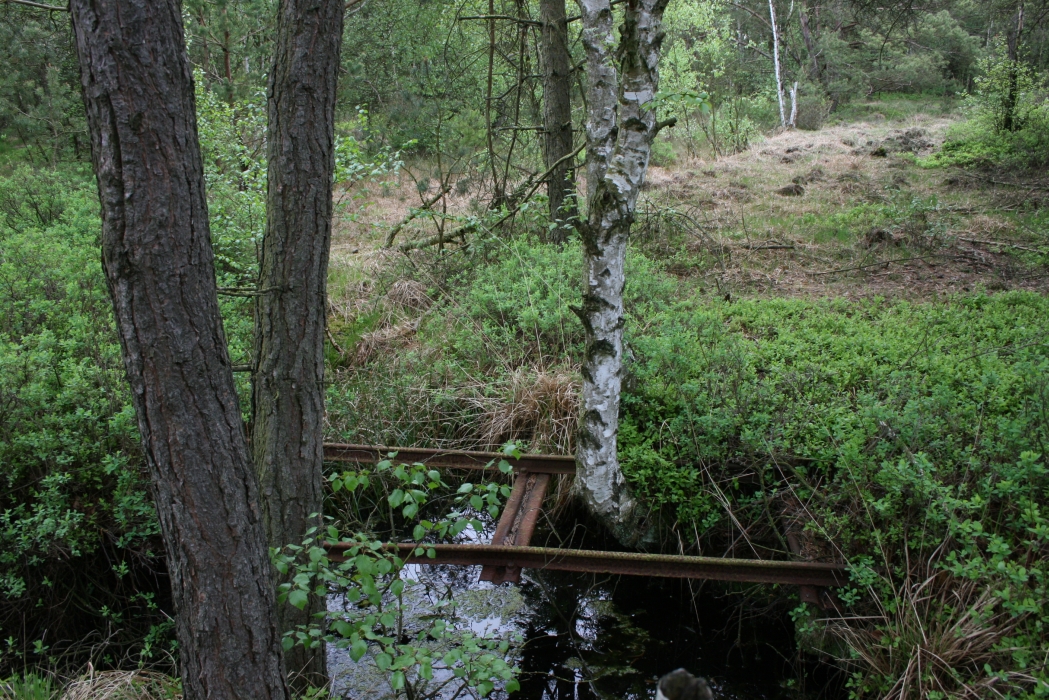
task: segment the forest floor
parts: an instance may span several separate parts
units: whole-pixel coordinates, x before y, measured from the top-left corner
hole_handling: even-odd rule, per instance
[[[855,103],[819,131],[783,131],[758,140],[745,152],[721,158],[688,154],[680,132],[660,150],[638,205],[627,261],[624,380],[618,446],[623,472],[663,534],[663,551],[721,556],[791,557],[775,522],[786,517],[805,533],[803,549],[850,563],[856,577],[839,592],[852,617],[836,621],[804,606],[786,589],[753,589],[737,598],[750,615],[791,620],[799,648],[842,660],[857,688],[933,687],[945,696],[983,696],[1009,674],[1010,688],[1030,689],[1045,663],[1027,652],[1044,647],[1046,537],[1049,527],[1043,508],[1048,473],[1040,456],[1049,453],[1049,240],[1049,193],[1044,174],[946,168],[933,156],[964,116],[947,101],[889,98]],[[469,234],[465,241],[408,252],[383,247],[390,232],[436,191],[430,164],[414,163],[396,181],[346,192],[347,212],[335,231],[329,280],[330,336],[326,434],[335,441],[491,450],[512,441],[528,452],[573,453],[584,333],[572,310],[582,297],[582,247],[577,237],[562,247],[541,242],[548,222],[538,200],[509,227]],[[439,214],[423,213],[399,229],[397,243],[431,237],[438,221],[452,231],[486,199],[466,185],[453,187]],[[563,479],[543,512],[553,521],[573,499]],[[946,661],[924,681],[929,656]],[[958,640],[987,639],[980,651]]]
[[[1049,198],[1045,189],[1019,187],[966,171],[923,166],[922,159],[939,148],[949,127],[961,118],[957,111],[937,101],[905,100],[903,108],[891,100],[856,103],[838,122],[816,131],[791,130],[765,137],[742,153],[721,158],[681,156],[663,167],[651,166],[634,230],[634,243],[652,257],[666,261],[667,271],[704,289],[711,286],[721,293],[850,298],[878,296],[933,299],[940,295],[981,290],[990,292],[1017,289],[1045,290],[1049,282],[1038,247],[1044,235],[1026,225],[1022,213]],[[381,247],[387,233],[435,191],[418,192],[419,177],[402,174],[398,182],[363,193],[369,203],[361,215],[346,219],[337,227],[332,252],[332,268],[357,281],[367,277],[392,254]],[[478,205],[471,192],[451,192],[444,203],[446,216],[466,215]],[[421,216],[403,228],[397,241],[432,235],[437,218]]]

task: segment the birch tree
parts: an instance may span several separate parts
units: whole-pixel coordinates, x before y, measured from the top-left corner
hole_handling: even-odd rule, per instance
[[[782,82],[780,56],[780,44],[777,20],[773,0],[769,0],[770,25],[773,39],[773,54],[775,78],[776,84],[779,112],[782,128],[787,126],[784,102],[784,92]]]
[[[638,512],[616,455],[622,372],[624,309],[623,302],[625,253],[637,198],[646,174],[653,140],[660,128],[671,123],[657,123],[653,102],[658,88],[658,64],[663,36],[662,19],[668,0],[627,0],[618,46],[614,34],[610,0],[579,0],[583,24],[582,39],[586,57],[587,83],[586,161],[588,210],[586,220],[579,223],[585,258],[585,286],[581,309],[576,310],[585,328],[586,346],[582,369],[581,413],[577,444],[577,487],[591,512],[625,543],[635,543],[638,538]]]

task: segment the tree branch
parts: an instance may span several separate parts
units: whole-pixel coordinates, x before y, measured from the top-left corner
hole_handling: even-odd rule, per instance
[[[659,133],[662,129],[674,127],[678,121],[677,117],[671,117],[664,120],[659,121],[655,124],[653,132],[653,136]]]
[[[474,15],[470,16],[460,16],[458,20],[505,20],[527,25],[541,26],[540,22],[532,20],[524,19],[508,15]]]
[[[543,182],[561,165],[573,159],[585,148],[585,141],[571,153],[558,160],[540,176],[531,180],[531,186],[527,183],[523,189],[529,188],[524,196],[500,218],[491,224],[491,228],[498,226],[516,214],[524,203],[528,201]],[[447,234],[434,236],[426,239],[402,243],[398,249],[402,252],[407,252],[454,240],[477,229],[480,225],[480,221],[473,221]]]
[[[452,185],[449,184],[436,195],[428,200],[424,200],[423,204],[421,208],[411,210],[408,216],[406,217],[390,231],[383,246],[385,248],[391,248],[397,235],[405,226],[424,212],[428,210],[450,191]]]
[[[55,6],[51,5],[34,2],[27,0],[0,0],[0,3],[5,4],[15,4],[43,10],[54,11],[69,12],[68,7]]]

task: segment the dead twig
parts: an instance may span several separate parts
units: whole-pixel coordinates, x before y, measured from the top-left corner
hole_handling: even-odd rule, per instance
[[[1033,190],[1045,190],[1049,191],[1049,183],[1033,183],[1013,182],[997,180],[993,178],[977,176],[963,170],[957,170],[956,172],[963,177],[988,183],[998,185],[1021,188],[1029,188]]]
[[[498,219],[489,226],[493,228],[501,224],[516,214],[522,205],[529,200],[543,182],[562,164],[575,158],[585,148],[585,142],[569,154],[556,161],[550,168],[537,178],[532,177],[530,187],[527,182],[523,189],[528,188],[526,194],[522,197]],[[465,240],[465,235],[475,230],[481,225],[481,221],[473,221],[447,234],[439,235],[417,241],[403,243],[399,247],[400,252],[407,252],[454,240],[461,237]]]
[[[825,271],[810,272],[809,275],[814,276],[819,276],[839,273],[858,270],[896,263],[925,260],[930,258],[943,257],[939,254],[932,254],[934,255],[919,256],[882,261],[851,267]]]
[[[1033,253],[1042,253],[1043,251],[1023,246],[1016,244],[996,241],[959,237],[957,240],[973,244],[992,245],[996,246],[1007,247]]]
[[[382,248],[391,248],[398,233],[409,223],[422,214],[427,211],[451,190],[452,185],[449,183],[433,197],[428,200],[424,200],[422,207],[416,209],[412,209],[408,215],[390,231]]]

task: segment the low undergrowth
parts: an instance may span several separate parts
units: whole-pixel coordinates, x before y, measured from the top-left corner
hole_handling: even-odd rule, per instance
[[[784,518],[798,524],[809,557],[844,559],[852,566],[853,585],[839,591],[844,617],[831,623],[800,606],[794,613],[805,641],[852,668],[854,697],[1044,696],[1049,690],[1044,644],[1047,609],[1045,556],[1049,553],[1049,474],[1044,465],[1049,426],[1049,302],[1036,293],[971,294],[927,302],[891,300],[726,299],[698,293],[635,250],[628,275],[627,363],[619,447],[623,466],[642,502],[649,504],[654,537],[672,548],[717,556],[789,557],[780,531]],[[510,243],[494,241],[414,269],[393,265],[386,270],[403,287],[409,277],[426,303],[408,307],[380,292],[396,285],[377,283],[371,330],[350,341],[328,399],[334,438],[489,448],[512,438],[539,450],[571,451],[572,417],[574,388],[583,332],[570,307],[579,294],[578,247],[556,248],[520,239]]]

